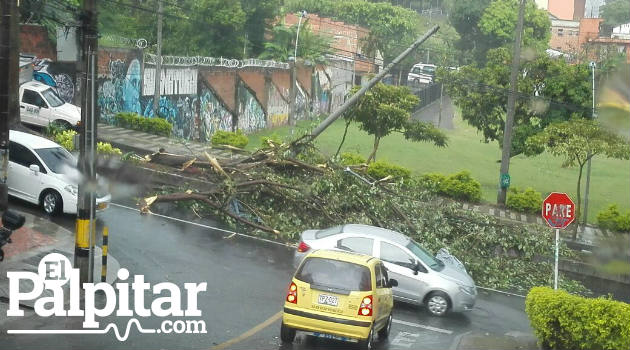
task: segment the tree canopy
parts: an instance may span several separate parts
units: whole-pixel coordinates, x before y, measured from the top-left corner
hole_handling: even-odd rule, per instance
[[[264,43],[264,50],[260,55],[260,59],[270,59],[285,62],[294,55],[295,42],[297,29],[297,25],[287,27],[281,23],[272,28],[270,40]],[[300,29],[297,56],[299,58],[309,60],[316,63],[324,63],[326,54],[333,52],[330,46],[331,38],[314,34],[310,29],[307,22]]]
[[[630,2],[626,0],[610,0],[600,7],[600,17],[605,19],[604,23],[608,25],[615,26],[622,24],[630,23]]]

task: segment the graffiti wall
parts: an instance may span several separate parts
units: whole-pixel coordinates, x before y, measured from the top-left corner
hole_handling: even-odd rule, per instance
[[[141,59],[136,51],[126,51],[116,50],[111,52],[103,51],[99,52],[99,73],[97,97],[101,116],[101,120],[112,123],[114,115],[120,112],[131,112],[142,114],[143,108],[140,98],[142,77],[141,70]]]
[[[237,86],[238,105],[237,126],[238,130],[241,130],[245,133],[251,133],[266,127],[266,116],[262,107],[254,95],[245,85],[240,79]]]
[[[267,109],[268,117],[268,126],[275,127],[285,125],[288,123],[289,106],[288,101],[283,95],[280,91],[279,88],[272,83],[268,83],[268,105]]]
[[[211,137],[217,130],[232,131],[233,127],[233,116],[226,108],[222,102],[218,99],[215,93],[206,87],[202,85],[199,101],[200,134],[200,141],[210,141]]]

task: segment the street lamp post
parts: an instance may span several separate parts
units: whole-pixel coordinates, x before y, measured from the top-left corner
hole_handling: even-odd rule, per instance
[[[591,158],[589,158],[587,164],[587,171],[585,193],[584,206],[584,210],[583,225],[586,226],[588,217],[588,210],[589,192],[590,186],[591,164]],[[596,116],[595,111],[595,73],[596,63],[592,61],[589,65],[592,71],[592,111],[591,118],[595,119]]]
[[[290,101],[289,102],[289,113],[288,122],[291,126],[295,125],[296,100],[297,88],[297,74],[296,70],[297,58],[297,54],[299,35],[302,19],[307,16],[307,12],[303,10],[300,14],[296,36],[295,46],[294,51],[294,55],[292,61],[290,58],[291,74]],[[292,131],[293,134],[293,128]]]

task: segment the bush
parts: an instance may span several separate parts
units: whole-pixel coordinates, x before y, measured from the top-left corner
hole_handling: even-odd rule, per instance
[[[586,298],[573,295],[561,290],[557,291],[547,287],[533,287],[528,294],[525,303],[525,309],[533,329],[543,348],[562,349],[596,349],[609,350],[630,348],[630,327],[628,323],[630,319],[630,305],[625,303],[602,298]]]
[[[439,193],[442,183],[448,178],[444,175],[439,173],[428,173],[421,176],[419,180],[419,183],[421,187],[433,193]]]
[[[542,200],[541,193],[537,192],[533,188],[528,188],[523,191],[520,191],[516,188],[511,188],[508,193],[506,204],[507,208],[515,210],[520,212],[535,213],[540,213],[542,204]]]
[[[345,152],[340,155],[340,164],[345,165],[357,165],[364,164],[366,163],[366,159],[362,156],[359,154],[354,153],[350,152]]]
[[[216,131],[211,140],[212,145],[228,145],[240,148],[244,148],[248,144],[249,140],[247,136],[243,134],[241,130],[239,130],[236,132],[223,131],[219,130],[220,131]]]
[[[630,210],[625,215],[621,214],[616,204],[611,204],[608,208],[603,210],[598,213],[597,218],[598,225],[602,228],[614,231],[622,232],[626,232],[630,231]]]
[[[59,144],[66,149],[71,152],[74,150],[74,137],[77,133],[76,131],[72,130],[64,130],[66,131],[57,132],[54,136],[54,141]]]
[[[111,155],[122,156],[122,151],[118,148],[113,147],[110,143],[102,142],[98,142],[97,145],[97,153],[103,155]]]
[[[157,117],[155,118],[147,118],[134,113],[122,112],[124,113],[119,113],[114,116],[114,124],[120,127],[141,131],[167,137],[171,135],[173,126],[169,122],[162,118]]]
[[[261,147],[264,149],[271,148],[270,143],[274,144],[279,145],[283,143],[283,141],[280,136],[279,136],[275,133],[273,133],[273,134],[267,137],[262,137],[261,140]]]
[[[411,175],[411,171],[409,169],[384,161],[377,161],[369,164],[367,170],[368,175],[376,179],[381,179],[391,175],[395,178],[409,179]]]
[[[453,198],[474,202],[479,202],[481,198],[481,186],[479,182],[472,178],[470,172],[466,171],[462,171],[460,172],[449,176],[440,184],[440,193]]]

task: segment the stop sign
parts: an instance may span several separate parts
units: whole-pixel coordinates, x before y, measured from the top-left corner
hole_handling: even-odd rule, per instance
[[[575,218],[575,207],[574,202],[570,199],[566,193],[553,192],[542,202],[542,215],[549,226],[553,228],[562,229],[569,225]]]

